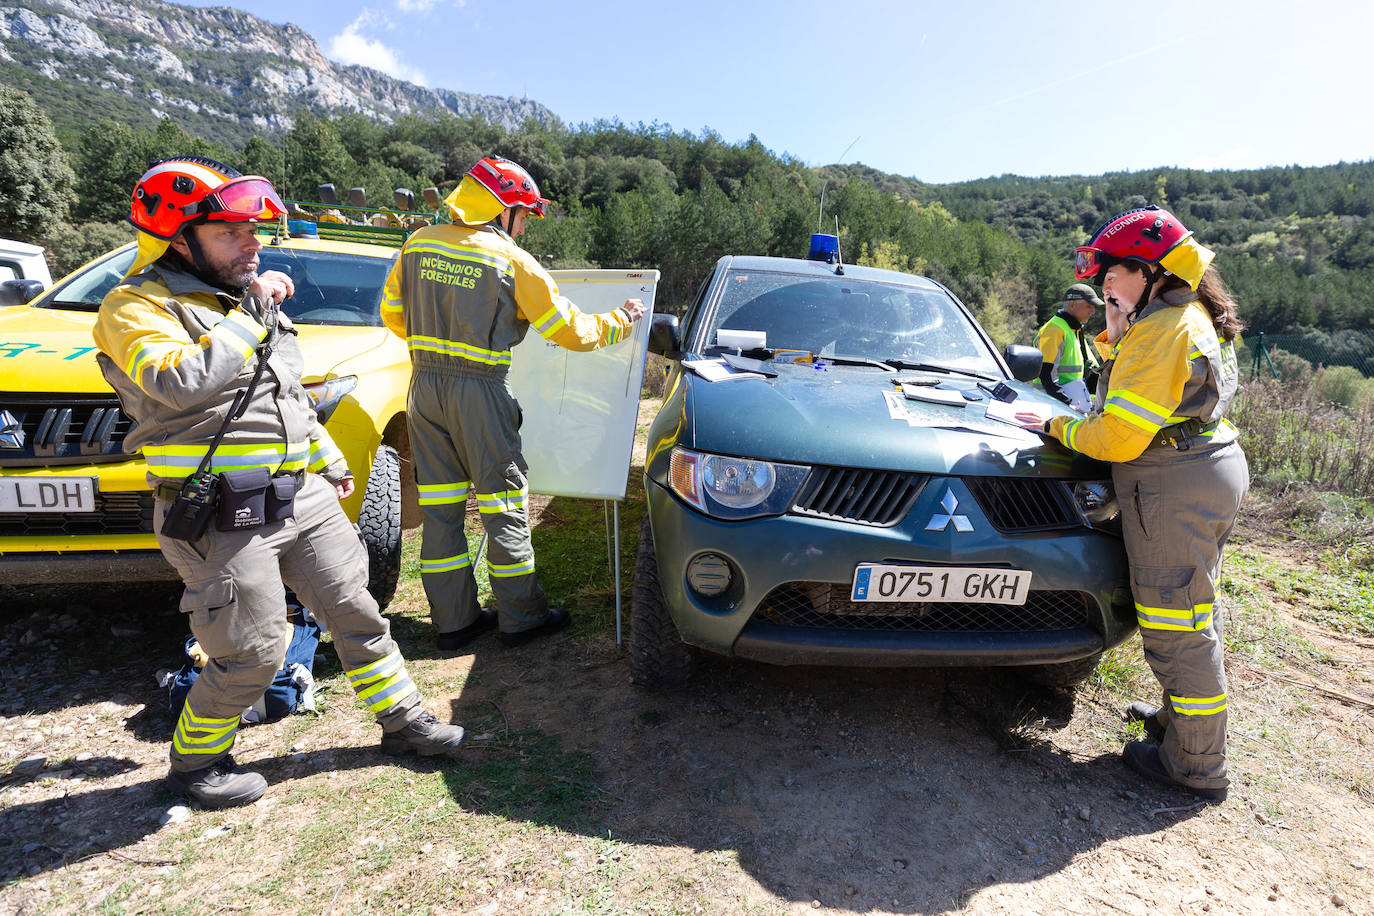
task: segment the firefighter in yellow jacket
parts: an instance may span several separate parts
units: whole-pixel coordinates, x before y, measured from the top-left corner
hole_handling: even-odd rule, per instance
[[[1100,364],[1096,351],[1085,338],[1084,327],[1102,301],[1088,284],[1078,283],[1069,287],[1064,296],[1063,306],[1040,329],[1037,335],[1037,347],[1041,350],[1043,359],[1039,380],[1045,391],[1060,400],[1085,409],[1096,383]],[[1081,397],[1083,403],[1074,405],[1075,394]]]
[[[291,632],[283,586],[293,589],[330,632],[350,683],[384,729],[380,748],[387,753],[451,754],[463,740],[463,728],[442,724],[421,706],[421,697],[366,585],[367,554],[338,502],[354,490],[343,455],[320,424],[301,382],[302,360],[293,325],[279,307],[293,293],[292,279],[274,270],[259,274],[255,221],[280,217],[286,210],[269,182],[201,157],[183,157],[154,163],[135,186],[129,219],[138,230],[138,255],[126,278],[103,300],[94,330],[99,365],[134,423],[125,440],[126,449],[142,449],[155,495],[154,529],[164,555],[186,583],[181,607],[209,661],[189,692],[173,734],[168,784],[206,807],[220,808],[251,803],[264,793],[267,781],[258,773],[238,769],[229,755],[242,711],[262,694],[282,664]]]
[[[1227,691],[1223,662],[1222,616],[1215,604],[1222,552],[1249,484],[1247,464],[1234,427],[1223,417],[1238,387],[1235,339],[1242,327],[1230,295],[1211,263],[1214,256],[1171,213],[1152,206],[1123,213],[1106,222],[1076,254],[1075,276],[1102,286],[1108,328],[1096,341],[1105,358],[1095,411],[1083,418],[1055,417],[1042,430],[1076,451],[1113,463],[1113,481],[1120,505],[1136,610],[1146,659],[1163,687],[1163,704],[1132,703],[1127,718],[1141,720],[1152,742],[1133,741],[1123,749],[1124,762],[1147,779],[1181,786],[1204,798],[1223,800],[1230,782],[1226,754]]]
[[[551,608],[537,581],[526,508],[528,467],[521,452],[519,407],[507,383],[512,351],[531,327],[550,342],[584,352],[617,343],[646,311],[640,299],[630,299],[612,313],[586,314],[561,295],[554,279],[513,240],[523,232],[527,216],[543,217],[546,204],[531,176],[516,163],[494,156],[478,161],[444,203],[451,222],[422,229],[408,238],[388,280],[381,313],[388,328],[407,341],[414,371],[407,401],[407,418],[424,525],[421,552],[421,573],[441,651],[457,651],[482,632],[499,624],[502,642],[513,647],[565,628],[571,620],[565,611]],[[470,490],[488,536],[487,560],[496,609],[480,609],[463,522]]]

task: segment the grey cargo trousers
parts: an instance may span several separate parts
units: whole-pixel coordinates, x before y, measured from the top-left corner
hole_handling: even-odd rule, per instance
[[[416,365],[408,394],[407,420],[423,519],[421,574],[434,625],[440,634],[459,630],[475,622],[479,612],[477,589],[464,526],[469,490],[477,500],[480,518],[488,536],[487,561],[501,631],[514,633],[540,626],[548,616],[548,599],[537,581],[526,503],[528,495],[527,466],[521,453],[519,406],[504,375],[473,375]]]
[[[1179,783],[1204,788],[1222,788],[1229,784],[1226,753],[1227,706],[1222,615],[1215,602],[1223,550],[1249,483],[1248,465],[1238,441],[1217,445],[1198,443],[1186,451],[1164,446],[1150,449],[1133,461],[1113,465],[1113,480],[1122,511],[1122,523],[1145,658],[1162,686],[1163,698],[1158,718],[1167,727],[1159,755],[1166,771]]]
[[[386,731],[398,730],[423,713],[420,694],[407,673],[405,663],[373,596],[366,589],[368,561],[364,547],[340,505],[332,484],[310,472],[296,497],[293,518],[244,531],[226,532],[211,528],[200,540],[190,543],[161,536],[161,525],[168,503],[158,498],[153,523],[162,552],[186,583],[180,608],[188,615],[191,631],[211,659],[191,688],[174,734],[170,757],[173,771],[186,772],[209,766],[230,752],[241,712],[260,697],[283,663],[292,630],[287,618],[284,587],[290,587],[329,633],[352,686]]]

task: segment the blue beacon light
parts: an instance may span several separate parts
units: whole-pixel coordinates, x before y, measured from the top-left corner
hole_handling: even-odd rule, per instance
[[[838,237],[834,235],[821,233],[813,233],[810,238],[810,247],[808,252],[807,259],[831,263],[836,263],[839,259]]]

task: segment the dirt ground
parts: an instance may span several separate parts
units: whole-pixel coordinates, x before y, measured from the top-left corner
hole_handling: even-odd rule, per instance
[[[1374,913],[1374,716],[1374,646],[1296,620],[1290,607],[1271,602],[1275,653],[1229,658],[1234,783],[1229,801],[1213,806],[1138,781],[1120,763],[1122,696],[1089,686],[1072,695],[1034,690],[998,672],[775,668],[707,659],[685,693],[649,693],[629,685],[627,660],[607,625],[578,627],[543,644],[507,651],[489,636],[455,659],[433,655],[418,588],[406,587],[392,616],[394,630],[434,711],[470,727],[470,749],[454,762],[394,765],[376,750],[377,732],[336,679],[323,712],[242,730],[237,755],[274,783],[263,802],[232,812],[195,812],[163,824],[177,800],[161,786],[172,723],[152,673],[175,660],[183,632],[169,589],[10,590],[0,597],[0,878],[0,912],[560,913],[1243,914]],[[1246,549],[1282,565],[1303,562],[1292,546],[1249,539]],[[1298,632],[1315,648],[1301,657],[1286,646]]]

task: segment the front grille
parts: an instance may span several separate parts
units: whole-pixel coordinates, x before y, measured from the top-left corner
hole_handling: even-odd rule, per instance
[[[1026,533],[1075,527],[1082,524],[1064,482],[1050,479],[989,477],[964,477],[963,481],[992,525],[1003,533]]]
[[[95,495],[96,511],[88,513],[0,513],[0,537],[80,535],[112,535],[151,534],[153,530],[154,497],[151,491],[139,492],[115,492]]]
[[[69,397],[64,395],[0,393],[0,465],[17,467],[92,463],[125,460],[123,440],[133,422],[122,413],[116,396]]]
[[[973,603],[890,603],[849,601],[849,586],[818,582],[793,582],[776,587],[766,596],[755,613],[754,618],[790,627],[853,630],[895,630],[941,632],[982,632],[1015,633],[1069,630],[1091,625],[1089,614],[1095,608],[1095,601],[1085,593],[1074,591],[1031,591],[1025,604],[1021,606]]]
[[[883,527],[890,527],[900,522],[910,510],[927,478],[925,474],[850,468],[816,467],[811,471],[796,500],[792,511],[805,515]]]

